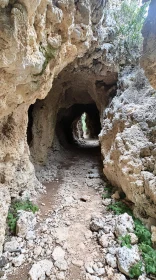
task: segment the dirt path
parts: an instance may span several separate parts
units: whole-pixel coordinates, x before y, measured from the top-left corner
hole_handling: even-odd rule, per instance
[[[40,196],[36,202],[41,210],[36,214],[37,222],[36,227],[27,231],[27,235],[23,237],[12,237],[10,243],[6,242],[4,246],[8,246],[6,252],[2,255],[9,261],[0,272],[6,271],[5,276],[0,279],[5,280],[123,280],[130,279],[130,270],[143,260],[138,245],[138,238],[135,232],[134,222],[131,216],[122,210],[122,215],[116,215],[107,209],[108,205],[112,204],[116,201],[114,197],[119,197],[119,192],[113,189],[113,196],[109,194],[105,188],[105,198],[102,199],[103,188],[110,185],[105,182],[102,171],[102,163],[100,159],[100,151],[96,146],[91,150],[88,144],[88,149],[81,149],[51,153],[50,152],[47,164],[43,169],[36,172],[41,182],[45,182],[47,193]],[[140,280],[149,280],[154,278],[148,278],[145,273],[139,272],[140,276],[134,278]],[[123,245],[121,241],[127,234],[130,239],[130,246]],[[33,219],[36,217],[30,212],[24,212],[23,215],[33,215]],[[10,253],[10,248],[14,248],[12,253]],[[25,224],[30,221],[32,219],[27,219]],[[23,228],[23,221],[21,224],[21,231]],[[14,249],[17,243],[18,250]],[[128,203],[123,199],[123,203]]]
[[[47,258],[50,259],[53,252],[56,248],[64,254],[64,261],[57,264],[53,269],[53,274],[51,279],[58,279],[79,280],[86,279],[86,270],[87,264],[95,262],[102,266],[101,262],[103,260],[101,248],[95,240],[89,226],[92,215],[98,216],[102,213],[103,209],[101,194],[104,185],[101,168],[102,164],[100,160],[100,153],[98,149],[93,149],[73,151],[62,159],[62,157],[55,162],[55,168],[57,165],[57,171],[51,181],[50,183],[46,183],[47,194],[41,196],[37,202],[40,208],[40,212],[38,216],[38,222],[36,230],[36,237],[34,241],[35,244],[31,247],[31,242],[29,241],[29,254],[33,261]],[[27,274],[30,268],[30,265],[20,268],[16,268],[15,273],[8,276],[8,280],[27,280],[28,278]],[[48,171],[51,164],[51,158],[46,171],[45,168],[44,178],[50,179]],[[37,257],[38,251],[35,257],[34,247],[38,248],[39,251],[41,246],[42,248],[41,252]],[[47,173],[49,177],[45,177]]]

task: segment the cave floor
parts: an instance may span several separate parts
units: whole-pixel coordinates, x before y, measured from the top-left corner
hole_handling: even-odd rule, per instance
[[[94,276],[88,273],[92,264],[99,266],[99,269],[103,269],[104,259],[104,249],[97,242],[97,235],[90,230],[90,221],[93,216],[97,217],[106,212],[106,208],[102,202],[102,194],[105,183],[102,171],[102,163],[99,146],[91,149],[89,147],[86,149],[74,149],[69,152],[65,151],[59,156],[57,152],[50,155],[48,163],[45,168],[37,172],[37,174],[41,181],[45,183],[47,193],[40,196],[37,201],[40,210],[37,216],[38,223],[35,232],[36,237],[35,240],[27,242],[28,256],[28,263],[18,268],[15,267],[7,277],[8,280],[29,280],[28,273],[32,264],[40,260],[47,259],[51,260],[55,251],[57,255],[56,260],[58,264],[54,263],[51,276],[45,279],[60,279],[73,280],[94,279],[101,280],[106,278]],[[38,255],[36,248],[40,248],[42,247],[41,253]]]

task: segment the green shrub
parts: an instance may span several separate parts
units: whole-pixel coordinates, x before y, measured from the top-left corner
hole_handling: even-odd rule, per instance
[[[117,9],[112,11],[113,17],[116,23],[116,35],[118,43],[118,47],[119,53],[124,51],[124,52],[128,57],[133,58],[133,51],[136,55],[136,50],[140,51],[142,43],[143,40],[141,31],[147,14],[147,8],[149,4],[149,2],[144,4],[140,6],[138,2],[138,0],[124,0]]]
[[[144,243],[143,243],[138,247],[140,248],[142,252],[142,256],[145,264],[145,270],[147,274],[152,273],[150,274],[156,275],[156,250],[155,250],[150,246]]]
[[[129,274],[131,278],[137,278],[143,273],[142,266],[142,262],[141,261],[131,267],[129,271]]]
[[[104,199],[111,198],[111,194],[109,193],[104,193],[106,194],[102,194],[102,198]]]
[[[34,204],[28,199],[24,201],[17,201],[12,203],[9,210],[7,219],[7,223],[11,233],[14,234],[15,234],[16,230],[16,225],[18,218],[18,212],[19,210],[30,211],[34,213],[39,210],[38,206]]]
[[[134,218],[135,228],[135,233],[138,238],[138,242],[140,243],[144,242],[143,243],[147,245],[152,246],[151,238],[151,234],[150,232],[143,224],[139,219]]]
[[[16,228],[17,216],[14,215],[9,211],[7,219],[8,226],[11,232],[11,233],[15,233]]]
[[[132,211],[126,204],[121,201],[117,202],[116,202],[108,206],[108,209],[114,211],[116,215],[124,214],[125,212],[129,214],[131,217],[132,215]]]
[[[113,193],[112,186],[108,187],[105,187],[104,190],[104,194],[103,192],[102,197],[103,199],[107,198],[111,198],[111,197]]]
[[[122,214],[126,212],[133,217],[135,228],[134,232],[138,238],[139,248],[141,252],[145,267],[145,270],[147,274],[151,274],[156,275],[156,251],[152,247],[151,237],[151,233],[144,225],[140,220],[134,217],[132,212],[130,208],[121,201],[120,202],[116,202],[111,205],[107,206],[109,207],[107,208],[112,210],[118,215]],[[142,273],[142,264],[143,263],[139,262],[132,267],[131,268],[129,272],[130,273],[130,277],[133,278],[139,277]],[[121,245],[130,248],[131,244],[130,243],[130,237],[129,235],[125,235],[125,236],[118,238],[122,241]]]
[[[130,235],[127,234],[124,236],[119,237],[120,242],[121,240],[121,245],[122,247],[125,246],[128,248],[132,248],[131,244],[131,240]]]

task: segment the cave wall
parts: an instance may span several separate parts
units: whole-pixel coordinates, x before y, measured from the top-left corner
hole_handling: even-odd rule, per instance
[[[144,74],[143,70],[138,67],[133,68],[127,67],[120,74],[118,85],[117,95],[112,101],[109,107],[104,112],[104,117],[100,136],[101,148],[104,159],[104,167],[103,169],[104,173],[112,185],[122,188],[128,199],[134,203],[136,213],[145,219],[149,216],[156,217],[156,140],[156,92],[150,85]]]
[[[147,18],[144,24],[144,26],[142,32],[144,38],[143,47],[143,52],[141,60],[141,66],[144,68],[146,77],[148,78],[151,85],[156,89],[156,2],[155,0],[151,0],[151,2],[150,4]]]

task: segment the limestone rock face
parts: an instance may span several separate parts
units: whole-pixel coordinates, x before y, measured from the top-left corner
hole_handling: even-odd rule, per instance
[[[156,146],[155,142],[156,136],[155,131],[156,117],[155,113],[156,109],[156,94],[147,81],[142,71],[138,69],[132,70],[134,69],[126,68],[119,79],[117,96],[112,101],[109,108],[106,109],[104,113],[103,124],[102,123],[103,128],[100,134],[101,148],[104,159],[104,173],[113,185],[121,187],[125,193],[128,199],[132,201],[135,205],[137,210],[141,214],[146,213],[151,216],[155,217],[156,213],[156,192],[155,188],[156,184]]]
[[[10,203],[10,196],[8,188],[3,189],[1,183],[0,185],[0,226],[1,224],[0,231],[0,258],[1,256],[2,248],[4,241],[5,232],[6,224],[6,219],[8,214],[8,210]]]
[[[106,1],[100,2],[85,0],[80,3],[73,0],[61,1],[55,5],[55,2],[46,0],[27,1],[23,0],[18,3],[9,4],[9,1],[2,0],[0,3],[0,74],[1,83],[0,104],[0,144],[1,148],[0,155],[0,181],[5,187],[8,183],[11,194],[11,197],[17,197],[20,191],[26,191],[30,193],[41,186],[35,176],[34,168],[29,159],[30,155],[26,137],[28,121],[28,107],[38,99],[44,99],[52,87],[53,80],[67,65],[74,61],[75,58],[79,58],[81,64],[81,59],[90,47],[93,53],[91,58],[87,57],[85,65],[90,68],[96,58],[103,61],[102,50],[99,44],[103,45],[103,35],[96,31],[103,27],[103,31],[107,36],[106,28],[103,23],[106,6]],[[36,139],[35,145],[39,148],[42,138],[47,139],[47,144],[43,143],[42,147],[51,145],[53,139],[59,96],[54,91],[53,111],[49,105],[50,110],[48,117],[48,121],[45,120],[46,116],[40,112],[41,118],[44,118],[45,132],[39,138],[39,144]],[[109,72],[113,64],[111,56],[111,64],[108,60],[106,66],[101,63],[100,70],[103,76],[108,66]],[[105,58],[109,59],[108,50],[102,46],[105,51]],[[96,45],[101,51],[97,54],[95,53]],[[45,126],[49,120],[50,127]],[[47,136],[47,131],[51,134]],[[39,131],[38,127],[35,128]]]
[[[44,99],[52,87],[53,81],[64,68],[78,58],[79,60],[79,66],[84,64],[83,58],[85,54],[85,68],[94,68],[94,74],[98,70],[101,76],[106,75],[115,69],[112,57],[109,53],[109,47],[114,46],[109,44],[103,45],[109,32],[106,20],[106,5],[108,1],[94,1],[84,0],[80,1],[68,0],[55,1],[47,0],[22,0],[19,2],[4,0],[0,0],[0,77],[1,83],[0,104],[0,182],[2,191],[8,189],[7,200],[2,213],[5,211],[2,220],[2,227],[0,235],[0,252],[4,238],[5,226],[5,222],[10,198],[18,198],[19,194],[27,196],[34,194],[42,188],[35,175],[34,167],[30,160],[30,153],[27,141],[28,113],[28,108],[38,99]],[[50,113],[48,117],[50,128],[45,127],[45,132],[39,139],[36,146],[38,151],[39,146],[50,148],[54,134],[55,123],[58,107],[59,96],[55,91],[56,95],[53,102],[54,110],[49,106]],[[41,141],[44,136],[47,140],[47,144],[43,146]],[[45,126],[45,114],[42,114],[44,106],[41,106],[41,119],[43,116]],[[94,67],[95,60],[99,61],[98,66]],[[51,135],[46,135],[48,130]],[[90,48],[89,55],[86,54]],[[41,131],[39,130],[36,124],[36,130]],[[97,48],[100,50],[97,54]]]
[[[156,87],[156,42],[156,1],[154,0],[152,0],[150,4],[149,9],[148,16],[145,22],[143,30],[144,43],[143,48],[143,54],[141,60],[141,66],[144,68],[145,72],[145,73],[151,84],[155,89]]]
[[[0,183],[9,185],[12,197],[16,197],[19,191],[27,189],[31,186],[31,190],[40,186],[35,176],[33,165],[29,162],[29,149],[27,145],[26,136],[28,117],[28,107],[38,98],[44,98],[48,93],[52,86],[53,79],[63,68],[74,60],[77,56],[81,57],[89,47],[93,36],[91,20],[92,10],[88,0],[77,7],[73,0],[60,1],[58,5],[53,4],[52,1],[36,0],[32,2],[23,0],[18,3],[9,4],[9,1],[3,1],[0,2],[0,76],[1,82],[0,105],[0,144],[1,148],[0,155]],[[83,22],[82,18],[84,18],[84,11],[86,20]]]

